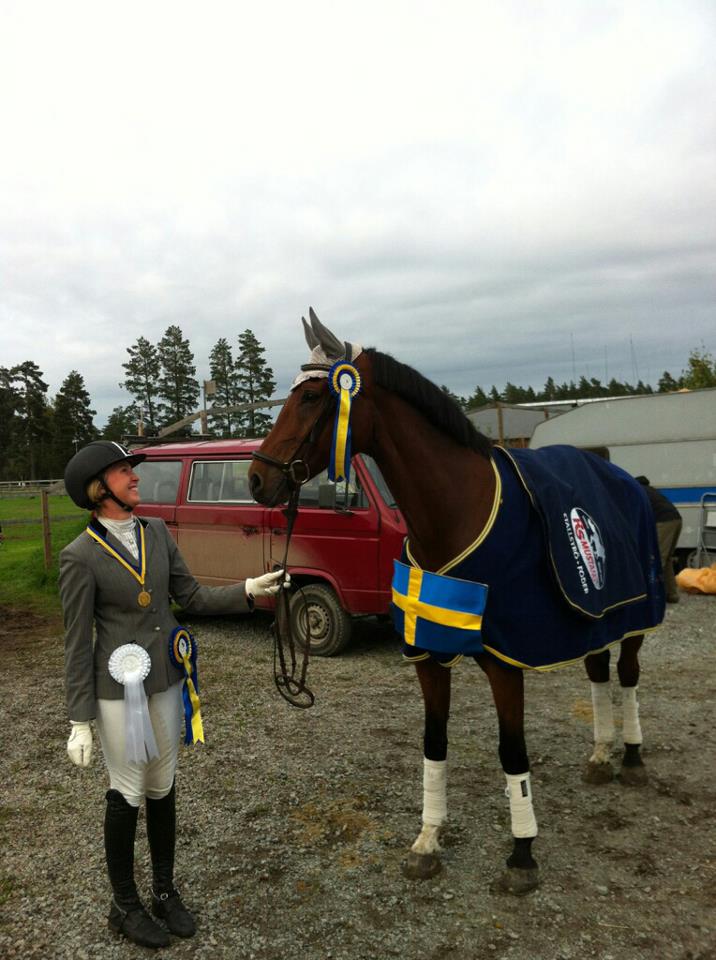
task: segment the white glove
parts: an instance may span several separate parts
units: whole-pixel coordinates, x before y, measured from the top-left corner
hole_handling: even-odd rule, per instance
[[[71,721],[72,725],[72,730],[67,743],[67,752],[72,762],[76,765],[82,767],[88,767],[92,758],[93,738],[89,722],[81,722]]]
[[[247,597],[251,599],[263,596],[271,596],[277,594],[282,586],[287,590],[290,586],[290,574],[284,572],[284,570],[279,570],[254,578],[247,578],[245,582],[245,589]],[[284,582],[280,583],[281,578]]]

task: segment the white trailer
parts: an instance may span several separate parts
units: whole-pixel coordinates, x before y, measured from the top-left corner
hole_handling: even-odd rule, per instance
[[[681,563],[694,562],[695,553],[703,543],[704,526],[713,523],[713,498],[716,494],[716,388],[700,390],[604,399],[585,403],[566,413],[537,425],[530,442],[531,448],[564,443],[587,449],[606,450],[610,460],[634,476],[645,475],[651,484],[675,504],[683,518],[683,528],[677,547]],[[704,494],[712,494],[705,501],[712,506],[705,508]]]

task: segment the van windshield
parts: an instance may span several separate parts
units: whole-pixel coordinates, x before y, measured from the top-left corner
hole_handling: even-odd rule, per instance
[[[361,457],[369,472],[381,497],[389,508],[397,508],[397,504],[394,497],[387,484],[377,464],[373,458],[366,454],[361,454]]]

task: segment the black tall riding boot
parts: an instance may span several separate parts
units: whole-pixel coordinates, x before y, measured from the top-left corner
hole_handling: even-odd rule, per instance
[[[117,790],[109,790],[106,795],[107,804],[104,827],[104,837],[106,858],[113,899],[108,921],[111,930],[125,935],[129,940],[146,947],[157,948],[170,945],[170,936],[148,915],[139,898],[134,878],[134,853],[138,808],[132,807]]]
[[[153,872],[152,912],[164,921],[171,932],[180,937],[192,937],[196,929],[193,917],[183,904],[173,882],[176,829],[175,783],[171,789],[165,797],[158,799],[146,798],[147,833],[151,855]]]

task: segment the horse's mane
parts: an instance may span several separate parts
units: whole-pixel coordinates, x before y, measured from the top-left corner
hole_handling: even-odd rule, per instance
[[[490,440],[479,432],[449,395],[413,368],[374,348],[367,348],[363,351],[370,357],[375,381],[378,385],[398,395],[421,413],[434,427],[448,435],[459,444],[472,450],[485,457],[489,457],[492,445]]]

